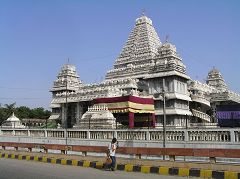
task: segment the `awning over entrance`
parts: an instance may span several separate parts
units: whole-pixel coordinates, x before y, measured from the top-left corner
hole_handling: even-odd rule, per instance
[[[109,111],[110,111],[113,113],[126,113],[130,112],[135,113],[155,113],[154,110],[154,100],[151,98],[145,98],[133,96],[123,96],[119,97],[103,98],[94,99],[94,104],[103,105],[107,106]]]

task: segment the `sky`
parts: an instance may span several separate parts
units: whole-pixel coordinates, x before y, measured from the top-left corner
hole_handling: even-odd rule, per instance
[[[175,45],[187,68],[187,73],[192,79],[204,82],[209,71],[214,67],[220,71],[230,90],[240,93],[240,0],[203,0],[199,1],[185,0],[123,0],[119,1],[101,0],[25,0],[0,0],[0,105],[9,104],[16,102],[16,106],[41,107],[48,109],[51,101],[51,95],[50,90],[62,66],[67,63],[69,58],[71,64],[75,65],[81,80],[85,83],[95,83],[103,80],[108,70],[112,69],[115,61],[135,24],[135,19],[141,16],[143,9],[148,17],[152,19],[155,29],[163,43],[168,35],[169,41]]]

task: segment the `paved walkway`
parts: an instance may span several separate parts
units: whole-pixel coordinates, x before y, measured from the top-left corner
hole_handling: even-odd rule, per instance
[[[108,171],[95,169],[91,168],[81,167],[76,167],[65,165],[53,165],[48,163],[36,162],[32,162],[21,160],[15,160],[0,158],[0,167],[1,179],[58,179],[113,179],[146,179],[146,174],[141,173],[137,172]],[[148,179],[176,179],[176,176],[168,176],[152,174],[147,174]],[[178,177],[178,179],[183,179],[186,177]]]
[[[177,161],[173,162],[160,160],[152,159],[153,160],[139,159],[133,159],[123,158],[117,157],[117,163],[120,164],[144,165],[149,166],[163,166],[167,167],[188,168],[196,168],[203,169],[227,171],[233,171],[240,172],[240,164],[219,163],[214,164],[203,162],[191,162]],[[39,153],[19,151],[7,150],[0,150],[3,153],[12,153],[26,155],[32,155],[30,154],[37,156],[42,157],[59,158],[72,160],[71,159],[79,160],[96,161],[105,162],[106,158],[105,157],[91,156],[70,155],[62,154]]]
[[[219,179],[223,178],[223,179],[227,178],[236,179],[240,178],[240,165],[217,163],[218,164],[213,164],[201,162],[191,162],[177,161],[173,162],[160,160],[151,160],[137,159],[117,158],[117,170],[133,171],[145,173],[156,173],[166,175],[190,176],[192,177],[215,178]],[[21,160],[28,160],[43,161],[49,163],[54,163],[66,165],[71,165],[88,167],[97,168],[103,168],[106,157],[88,156],[71,155],[59,154],[52,154],[28,152],[21,151],[7,150],[0,150],[1,155],[0,157],[9,158],[17,158]],[[18,156],[23,154],[24,158],[20,157]],[[11,153],[13,155],[7,155]],[[29,157],[34,156],[36,157]]]

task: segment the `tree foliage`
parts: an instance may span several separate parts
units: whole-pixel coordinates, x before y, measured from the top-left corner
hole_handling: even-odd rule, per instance
[[[1,104],[0,109],[0,121],[1,123],[5,120],[14,112],[16,116],[20,119],[27,118],[31,119],[35,118],[40,119],[48,119],[51,114],[51,112],[41,107],[36,108],[32,109],[29,109],[31,108],[25,106],[15,107],[16,103],[11,103],[13,104],[6,104],[2,106]]]

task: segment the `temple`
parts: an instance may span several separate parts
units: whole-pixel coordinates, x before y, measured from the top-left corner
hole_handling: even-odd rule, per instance
[[[177,52],[175,45],[167,41],[162,43],[153,25],[152,20],[143,14],[142,16],[136,19],[135,24],[122,50],[116,59],[113,68],[106,73],[105,80],[96,84],[85,84],[81,81],[74,65],[70,64],[63,65],[55,81],[51,90],[52,94],[52,100],[50,105],[52,112],[50,119],[58,121],[65,128],[77,127],[82,128],[111,128],[124,127],[128,128],[141,127],[155,128],[163,126],[164,116],[166,117],[166,126],[182,127],[194,123],[211,123],[216,122],[216,109],[217,105],[226,104],[236,104],[240,103],[240,95],[233,92],[229,91],[220,72],[214,68],[209,72],[206,83],[192,80],[186,73],[186,68],[181,57]]]
[[[25,127],[22,123],[20,119],[15,116],[14,111],[12,114],[7,120],[3,121],[2,125],[0,126],[3,128],[25,128]]]

